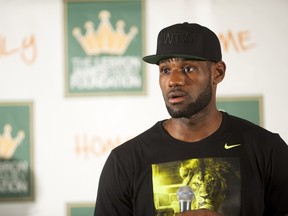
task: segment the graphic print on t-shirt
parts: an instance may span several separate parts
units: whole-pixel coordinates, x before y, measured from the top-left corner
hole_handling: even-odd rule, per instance
[[[240,198],[241,184],[240,167],[238,158],[197,158],[180,161],[175,161],[157,164],[152,164],[153,193],[154,197],[154,204],[156,212],[155,216],[172,216],[179,212],[179,202],[176,194],[178,189],[183,186],[189,186],[192,188],[194,195],[191,206],[191,210],[198,209],[210,209],[226,216],[239,215],[240,211]]]

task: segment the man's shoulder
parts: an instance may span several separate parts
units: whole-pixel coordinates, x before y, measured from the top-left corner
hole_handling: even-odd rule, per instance
[[[226,113],[224,113],[225,117],[224,117],[226,122],[225,125],[227,130],[230,130],[243,134],[244,137],[253,137],[261,140],[265,140],[266,139],[267,141],[274,138],[279,137],[279,134],[273,132],[263,127],[243,118],[233,115]]]
[[[254,130],[266,132],[270,132],[261,126],[256,124],[249,120],[233,115],[227,113],[223,113],[226,123],[226,125],[230,128],[237,128],[243,130]]]
[[[154,141],[158,139],[161,137],[162,125],[163,121],[157,121],[153,126],[139,134],[123,143],[114,149],[114,151],[124,151],[133,150],[141,148],[143,148],[144,145],[148,145],[156,142]]]

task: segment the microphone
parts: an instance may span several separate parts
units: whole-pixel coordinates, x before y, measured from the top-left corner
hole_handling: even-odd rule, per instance
[[[177,197],[179,201],[180,212],[182,212],[186,211],[191,210],[191,204],[194,197],[194,194],[192,188],[188,186],[183,186],[179,188],[177,192]]]

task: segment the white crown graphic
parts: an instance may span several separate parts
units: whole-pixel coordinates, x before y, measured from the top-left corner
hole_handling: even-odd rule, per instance
[[[3,128],[3,132],[2,136],[0,133],[0,158],[3,159],[11,159],[15,151],[24,138],[25,137],[25,133],[23,131],[19,131],[16,137],[14,138],[13,139],[11,133],[12,131],[12,127],[10,124],[6,124]]]
[[[87,55],[95,55],[104,54],[117,55],[121,55],[125,53],[132,40],[138,32],[138,28],[134,26],[130,28],[130,30],[126,35],[124,28],[126,23],[122,20],[118,20],[116,23],[116,29],[114,30],[110,22],[110,12],[106,10],[101,10],[99,14],[100,23],[96,31],[93,22],[87,21],[84,26],[86,30],[86,34],[82,35],[80,27],[75,27],[72,32],[73,35],[77,40]]]

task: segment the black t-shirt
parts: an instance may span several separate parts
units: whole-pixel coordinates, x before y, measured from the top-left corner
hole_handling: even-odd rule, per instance
[[[212,135],[200,141],[191,143],[180,141],[170,136],[163,127],[163,121],[158,122],[148,130],[114,149],[109,156],[102,171],[99,184],[94,216],[156,216],[173,215],[179,212],[179,202],[177,198],[177,190],[184,185],[188,185],[193,189],[194,197],[191,205],[191,209],[207,208],[227,216],[234,216],[283,215],[288,214],[288,172],[286,168],[288,164],[288,146],[279,136],[245,120],[223,113],[223,118],[220,128]]]

